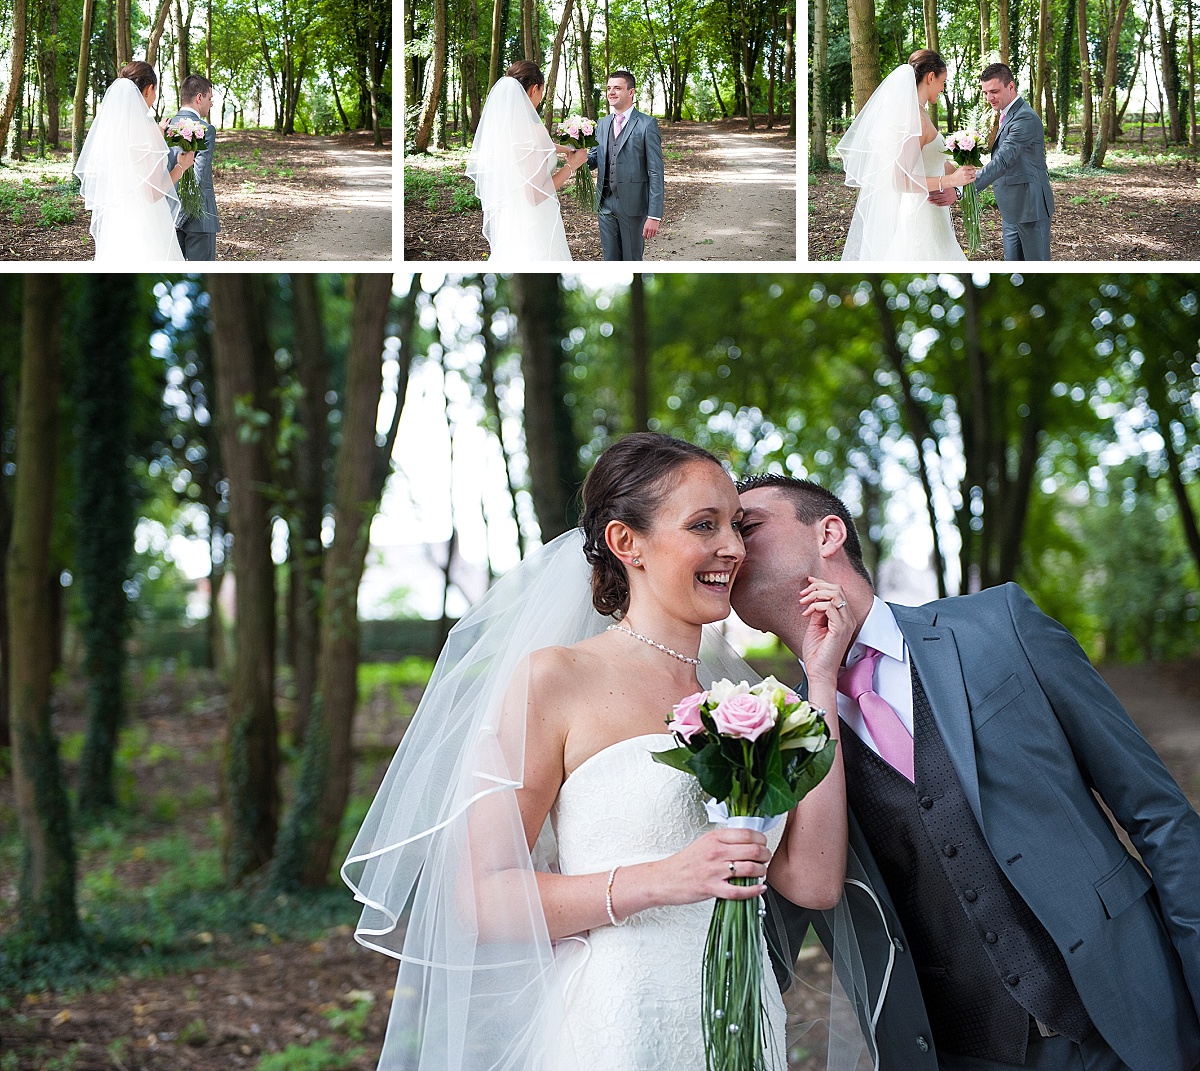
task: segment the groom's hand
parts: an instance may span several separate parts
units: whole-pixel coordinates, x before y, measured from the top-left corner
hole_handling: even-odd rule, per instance
[[[643,237],[647,239],[655,237],[659,231],[660,221],[655,219],[647,218],[643,227]]]
[[[929,193],[928,200],[932,203],[939,206],[949,206],[955,203],[956,199],[955,189],[953,187],[935,191]]]

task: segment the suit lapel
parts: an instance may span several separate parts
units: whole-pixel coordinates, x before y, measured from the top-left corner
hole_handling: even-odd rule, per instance
[[[889,604],[907,642],[910,656],[923,684],[936,723],[976,819],[983,829],[972,724],[961,663],[954,634],[950,629],[936,626],[936,613],[928,607],[911,607]]]
[[[625,121],[619,134],[616,139],[615,148],[615,154],[618,155],[628,139],[631,130],[637,119],[638,114],[636,108],[631,108],[627,114]],[[615,121],[615,116],[611,121]]]

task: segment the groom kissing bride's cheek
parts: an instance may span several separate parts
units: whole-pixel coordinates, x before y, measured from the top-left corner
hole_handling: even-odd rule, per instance
[[[656,237],[663,216],[664,174],[660,134],[656,120],[634,107],[635,79],[629,71],[616,70],[607,79],[606,96],[612,112],[600,120],[597,129],[597,145],[588,151],[587,166],[597,171],[595,207],[597,211],[604,260],[641,261],[643,257],[645,239]]]
[[[745,556],[731,591],[732,608],[751,627],[774,633],[796,653],[813,627],[803,591],[815,580],[839,587],[848,603],[853,633],[837,683],[851,848],[842,916],[802,909],[771,890],[767,902],[791,949],[776,968],[784,984],[810,923],[829,949],[848,926],[856,934],[862,964],[835,957],[835,965],[865,1027],[874,1025],[880,1071],[994,1071],[1018,1067],[1072,1071],[1193,1071],[1200,1059],[1200,817],[1069,632],[1047,616],[1013,583],[916,607],[886,603],[875,595],[851,515],[836,495],[808,482],[769,474],[739,483]],[[1130,837],[1136,856],[1119,840],[1108,815]]]

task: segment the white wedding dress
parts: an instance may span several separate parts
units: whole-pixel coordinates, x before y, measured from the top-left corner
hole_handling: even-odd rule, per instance
[[[179,199],[167,167],[168,147],[137,86],[128,78],[118,78],[107,90],[83,146],[74,171],[79,178],[85,206],[92,215],[90,228],[95,244],[95,261],[115,267],[138,269],[155,262],[184,260],[174,226],[180,215]]]
[[[950,221],[950,209],[929,203],[926,177],[944,174],[946,158],[945,139],[940,135],[923,147],[919,144],[923,126],[913,67],[905,62],[888,75],[868,100],[835,149],[844,165],[846,185],[860,190],[842,256],[842,261],[883,261],[916,262],[965,260]]]
[[[558,1042],[559,1065],[598,1071],[703,1071],[705,1064],[700,1018],[704,948],[714,901],[708,900],[687,905],[655,907],[635,914],[619,927],[608,926],[556,944],[556,956],[565,995],[565,1013]],[[606,873],[611,867],[658,860],[681,850],[710,828],[703,805],[704,796],[696,779],[653,760],[650,753],[676,746],[670,734],[657,734],[624,740],[595,754],[573,771],[561,788],[551,814],[558,845],[559,867],[563,874]],[[785,1012],[764,943],[764,1001],[770,1022],[767,1067],[786,1071]],[[784,828],[782,823],[767,836],[773,851]]]
[[[557,153],[525,90],[517,80],[507,76],[498,80],[488,95],[466,167],[466,175],[474,181],[484,216],[483,232],[490,246],[489,263],[572,261],[553,179]]]

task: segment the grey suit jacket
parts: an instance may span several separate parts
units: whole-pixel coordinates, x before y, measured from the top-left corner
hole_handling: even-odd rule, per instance
[[[199,218],[187,216],[177,229],[185,231],[193,231],[215,233],[220,231],[220,227],[213,184],[213,159],[216,136],[215,127],[189,108],[181,108],[173,118],[186,118],[204,122],[206,127],[205,148],[196,153],[193,167],[201,192],[204,214]],[[168,168],[174,168],[179,153],[178,149],[170,148],[168,158]]]
[[[616,159],[612,162],[615,184],[616,214],[635,218],[662,218],[664,199],[664,172],[660,133],[654,118],[631,107],[618,140]],[[599,210],[608,158],[609,129],[615,117],[611,113],[599,119],[596,133],[598,144],[588,150],[588,167],[597,170],[595,209]]]
[[[1200,818],[1068,631],[1040,612],[1020,587],[1010,584],[969,596],[947,599],[916,608],[892,606],[950,756],[986,841],[1010,881],[1054,939],[1095,1027],[1132,1071],[1194,1071],[1200,1057]],[[878,1029],[883,1068],[901,1071],[921,1067],[932,1047],[914,967],[889,898],[851,812],[851,843],[885,908],[886,934],[877,908],[866,897],[847,898],[876,992],[891,941],[898,953]],[[813,916],[776,895],[771,906],[785,921],[793,952]],[[1126,851],[1095,798],[1102,799],[1141,855],[1142,865]]]
[[[1013,101],[991,149],[991,160],[977,175],[975,186],[978,192],[992,185],[1003,222],[1011,224],[1030,223],[1050,218],[1054,209],[1054,197],[1048,179],[1045,151],[1045,137],[1043,124],[1034,111],[1021,97]]]

